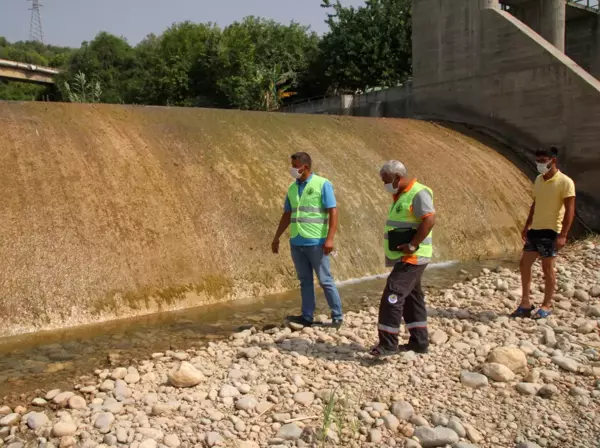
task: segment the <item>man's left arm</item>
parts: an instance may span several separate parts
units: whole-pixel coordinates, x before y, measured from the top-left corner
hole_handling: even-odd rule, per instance
[[[328,213],[328,234],[323,247],[323,251],[325,255],[329,255],[334,249],[334,238],[337,231],[338,223],[338,214],[336,200],[332,185],[329,181],[324,183],[322,193],[322,204]]]
[[[423,190],[414,197],[412,205],[413,209],[413,214],[421,219],[421,222],[413,238],[409,244],[404,245],[399,248],[403,253],[410,254],[412,253],[408,246],[418,247],[427,237],[434,227],[436,220],[436,216],[431,193],[427,190]]]
[[[566,245],[569,232],[572,226],[574,220],[575,212],[575,196],[571,196],[564,199],[565,214],[562,223],[562,228],[561,232],[557,238],[556,243],[557,249],[562,249]]]

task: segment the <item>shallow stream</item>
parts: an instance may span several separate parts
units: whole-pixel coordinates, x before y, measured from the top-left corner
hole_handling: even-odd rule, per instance
[[[300,300],[298,292],[290,292],[270,296],[206,306],[174,312],[167,312],[142,317],[55,331],[16,336],[0,340],[0,398],[0,404],[8,404],[17,399],[22,400],[37,389],[71,388],[79,376],[92,374],[95,369],[109,366],[108,354],[120,354],[120,365],[124,365],[153,353],[171,349],[185,349],[206,344],[212,340],[225,338],[242,326],[251,325],[261,328],[267,325],[280,324],[287,315],[298,314]],[[429,267],[424,276],[424,288],[444,288],[479,273],[483,267],[494,268],[498,266],[514,267],[514,260],[508,258],[501,260],[491,260],[438,265]],[[346,311],[358,310],[366,306],[377,306],[385,281],[384,277],[340,284],[340,294]],[[327,314],[326,303],[319,290],[318,299],[318,313]]]

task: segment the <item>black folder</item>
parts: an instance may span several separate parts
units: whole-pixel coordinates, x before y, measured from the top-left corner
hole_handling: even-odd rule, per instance
[[[405,244],[409,244],[411,242],[417,231],[414,229],[393,229],[388,232],[388,246],[391,251],[398,251],[398,247]]]

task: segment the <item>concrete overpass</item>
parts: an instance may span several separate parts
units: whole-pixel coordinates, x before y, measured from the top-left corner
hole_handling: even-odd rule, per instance
[[[0,59],[0,78],[42,84],[54,84],[55,82],[54,78],[60,73],[60,70],[47,67],[37,66],[36,65]]]

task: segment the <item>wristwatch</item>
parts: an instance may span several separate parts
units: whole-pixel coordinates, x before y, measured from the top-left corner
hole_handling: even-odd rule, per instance
[[[415,252],[417,248],[412,245],[413,244],[408,244],[408,247],[411,252]]]

